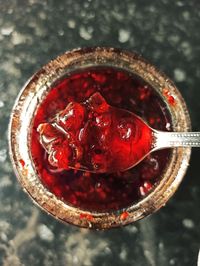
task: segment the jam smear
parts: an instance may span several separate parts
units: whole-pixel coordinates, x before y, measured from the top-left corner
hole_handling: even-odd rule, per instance
[[[89,221],[92,221],[94,218],[91,214],[83,213],[80,214],[80,219],[85,219]]]
[[[40,142],[48,154],[48,160],[50,164],[58,169],[68,170],[70,168],[74,168],[78,170],[91,171],[101,173],[106,173],[110,172],[123,171],[129,168],[140,160],[149,153],[151,147],[152,137],[151,131],[148,126],[135,115],[123,109],[116,108],[109,105],[98,91],[90,96],[91,97],[82,103],[70,102],[65,109],[61,111],[52,119],[50,123],[44,123],[39,125],[37,129],[40,135]]]
[[[25,165],[25,163],[23,159],[20,159],[19,162],[22,167],[22,169]]]
[[[129,217],[129,213],[127,211],[123,211],[125,212],[121,213],[120,218],[121,220],[125,220]]]
[[[173,95],[171,95],[170,90],[166,88],[164,88],[163,91],[163,95],[166,96],[168,103],[173,106],[176,104],[176,101]]]
[[[86,161],[90,164],[95,165],[105,164],[105,169],[112,158],[104,157],[104,148],[102,144],[109,128],[113,121],[112,112],[108,111],[109,107],[124,109],[137,115],[146,121],[149,125],[158,130],[171,131],[171,119],[166,104],[151,86],[133,74],[124,70],[112,67],[90,67],[71,73],[55,83],[38,108],[34,118],[31,133],[30,149],[33,160],[41,181],[47,189],[69,205],[88,211],[97,211],[101,212],[126,208],[147,195],[155,186],[167,166],[170,155],[170,150],[163,150],[152,153],[136,166],[128,170],[109,173],[93,173],[70,169],[68,169],[71,158],[75,158],[74,163],[81,168],[81,163]],[[116,131],[114,132],[110,129],[108,136],[111,140],[104,147],[112,147],[112,151],[116,147],[116,152],[120,149],[119,158],[123,159],[118,163],[127,162],[130,158],[125,158],[126,150],[122,143],[130,144],[129,140],[133,131],[132,124],[120,120],[117,114],[113,114],[116,120]],[[118,137],[119,142],[112,143],[111,132]],[[87,153],[84,149],[89,146],[88,158],[84,158]],[[94,142],[95,148],[89,145]],[[66,134],[71,134],[69,139]],[[92,123],[94,127],[87,125]]]

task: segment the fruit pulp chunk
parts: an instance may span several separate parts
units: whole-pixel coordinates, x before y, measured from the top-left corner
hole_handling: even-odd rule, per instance
[[[136,76],[123,70],[111,67],[90,67],[78,72],[74,72],[60,81],[52,88],[38,108],[33,121],[30,149],[34,163],[43,184],[60,199],[73,206],[87,210],[94,211],[104,211],[117,210],[131,205],[147,195],[158,181],[167,164],[170,154],[170,150],[164,150],[152,153],[144,160],[135,167],[126,171],[118,171],[114,173],[92,173],[68,169],[66,167],[69,163],[69,158],[75,154],[75,162],[79,162],[76,158],[81,158],[86,152],[81,150],[84,145],[79,145],[74,149],[64,149],[69,144],[68,139],[63,132],[57,130],[55,126],[56,118],[58,126],[76,135],[74,139],[78,140],[83,143],[88,143],[89,139],[94,135],[92,130],[88,129],[85,116],[86,109],[84,104],[88,99],[93,100],[95,95],[100,97],[103,102],[102,109],[92,112],[90,120],[94,122],[99,130],[95,134],[106,133],[106,129],[110,122],[109,114],[101,116],[106,113],[106,109],[110,106],[127,110],[136,114],[144,119],[152,127],[159,130],[171,130],[171,121],[169,112],[161,97],[156,93],[154,89]],[[90,161],[94,165],[107,164],[107,159],[103,158],[102,148],[102,144],[96,143],[98,147],[90,147]],[[128,137],[130,132],[130,125],[121,123],[118,128],[122,139]],[[54,143],[56,153],[51,153],[52,146],[48,145],[48,141]],[[45,136],[43,140],[43,147],[40,143],[42,131]],[[89,110],[92,110],[95,101],[90,106]],[[71,108],[72,117],[68,116]],[[74,114],[79,119],[72,119]],[[94,142],[101,137],[95,138]],[[128,157],[124,162],[129,161]],[[86,128],[82,127],[84,123]]]
[[[110,106],[101,95],[100,93],[96,92],[89,99],[82,103],[70,102],[65,109],[61,111],[52,119],[50,123],[43,123],[38,126],[38,131],[40,135],[40,143],[44,148],[48,155],[48,160],[51,165],[61,170],[67,170],[73,167],[74,169],[101,173],[105,173],[123,171],[131,167],[145,156],[150,151],[152,135],[150,128],[136,116],[128,111]]]

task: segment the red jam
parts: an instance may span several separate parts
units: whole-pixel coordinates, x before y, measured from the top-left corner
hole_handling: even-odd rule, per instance
[[[111,147],[112,153],[115,148],[123,150],[119,157],[119,165],[130,160],[126,153],[126,147],[121,146],[125,138],[130,135],[130,128],[133,123],[119,123],[119,114],[113,113],[110,120],[110,106],[127,110],[136,114],[141,117],[152,127],[159,130],[171,130],[170,123],[170,115],[164,102],[151,86],[129,72],[111,67],[98,67],[84,69],[79,72],[75,72],[65,77],[54,85],[38,108],[33,123],[31,138],[31,152],[36,168],[43,183],[50,191],[70,205],[90,211],[105,211],[116,210],[127,207],[144,197],[149,193],[165,169],[170,154],[170,150],[163,150],[151,154],[143,161],[131,169],[123,172],[118,171],[113,173],[91,173],[67,168],[72,161],[80,169],[83,162],[98,168],[100,166],[106,168],[112,159],[108,152]],[[101,136],[103,142],[109,128],[108,138],[105,146],[99,141]],[[110,122],[114,120],[118,131],[113,131]],[[120,136],[117,142],[113,142],[112,136]],[[94,127],[88,126],[91,122]],[[66,131],[71,137],[65,135]]]
[[[163,91],[163,95],[166,96],[167,99],[169,104],[173,106],[174,104],[175,106],[176,102],[174,96],[172,96],[169,90],[170,89],[164,88]]]
[[[25,165],[25,163],[23,159],[20,159],[19,162],[22,167],[22,169]]]
[[[125,220],[129,217],[129,213],[125,211],[122,213],[121,212],[120,218],[121,220]]]
[[[51,165],[60,170],[66,170],[73,168],[78,170],[91,171],[97,173],[107,173],[127,170],[143,158],[149,153],[152,141],[152,134],[151,129],[136,116],[128,111],[110,106],[98,91],[90,96],[84,103],[70,102],[65,109],[61,111],[52,119],[50,123],[43,123],[39,125],[37,130],[40,135],[40,142],[44,148],[48,155],[48,160]]]
[[[81,218],[79,219],[85,219],[89,221],[92,221],[93,220],[93,216],[90,214],[85,213],[81,213],[79,217]]]

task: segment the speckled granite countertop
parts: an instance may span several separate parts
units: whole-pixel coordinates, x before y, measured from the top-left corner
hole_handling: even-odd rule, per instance
[[[0,143],[0,265],[7,266],[29,265],[33,266],[40,265],[56,266],[73,265],[84,265],[107,266],[114,265],[159,266],[176,265],[185,266],[196,265],[200,246],[200,191],[199,162],[200,150],[193,150],[191,164],[184,180],[175,196],[169,202],[167,206],[152,216],[134,224],[123,228],[102,232],[91,231],[61,224],[34,206],[17,182],[8,157],[7,130],[10,112],[17,94],[24,83],[34,72],[51,59],[67,50],[82,46],[112,46],[135,50],[151,61],[173,79],[184,96],[190,111],[194,130],[200,129],[200,92],[199,88],[200,74],[199,62],[200,58],[200,2],[193,0],[189,1],[183,0],[176,1],[160,0],[151,1],[145,0],[126,0],[122,1],[92,0],[68,0],[64,1],[14,0],[6,1],[0,0],[0,61],[0,132],[1,136]]]

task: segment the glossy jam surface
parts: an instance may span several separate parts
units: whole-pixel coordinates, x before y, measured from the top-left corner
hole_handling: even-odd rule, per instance
[[[144,197],[151,191],[154,185],[159,179],[167,164],[170,154],[169,150],[164,150],[150,154],[146,159],[131,169],[123,172],[107,173],[92,173],[67,169],[68,161],[71,155],[70,149],[63,149],[64,138],[62,133],[47,128],[55,122],[56,117],[60,114],[59,122],[62,127],[71,127],[73,132],[79,131],[79,139],[87,144],[91,141],[93,135],[91,129],[88,132],[80,131],[80,121],[84,122],[85,116],[85,110],[81,103],[85,102],[92,96],[100,93],[106,104],[104,107],[108,104],[113,107],[121,108],[134,113],[141,117],[153,128],[166,131],[171,129],[171,124],[170,116],[165,104],[157,93],[147,84],[132,74],[119,69],[108,67],[97,67],[95,68],[89,68],[73,73],[59,81],[49,92],[38,108],[33,122],[33,126],[31,134],[31,154],[42,182],[47,188],[59,198],[71,205],[80,208],[90,211],[107,211],[125,208]],[[45,149],[40,142],[40,135],[43,129],[50,138],[55,138],[57,135],[60,152],[56,156],[57,161],[51,160],[47,145]],[[102,144],[101,147],[89,150],[94,164],[98,164],[106,162],[105,158],[102,159]],[[109,124],[109,118],[99,115],[91,119],[100,126],[99,134],[105,131],[104,126]],[[76,104],[77,118],[75,121],[65,120],[64,117],[72,106],[69,107],[71,102]],[[130,130],[122,122],[121,129],[121,137],[126,137]],[[81,147],[76,156],[82,156],[81,145],[77,145]],[[63,158],[67,158],[67,161],[59,160]],[[40,127],[42,123],[46,127]],[[41,132],[38,132],[38,127],[40,128]],[[59,162],[59,166],[55,164]]]
[[[109,105],[98,91],[89,97],[86,101],[81,103],[73,102],[68,103],[64,110],[60,111],[53,117],[49,123],[43,123],[38,126],[37,130],[40,135],[40,142],[48,155],[48,162],[58,170],[69,170],[70,168],[97,173],[109,173],[127,170],[138,162],[150,152],[152,140],[152,131],[143,121],[134,114],[124,109],[113,107]]]

